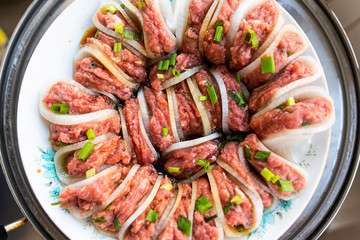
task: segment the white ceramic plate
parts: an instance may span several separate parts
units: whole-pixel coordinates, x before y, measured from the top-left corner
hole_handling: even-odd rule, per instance
[[[42,38],[35,50],[29,62],[23,81],[19,98],[17,123],[20,152],[24,167],[31,186],[42,207],[56,225],[71,239],[103,239],[108,238],[97,233],[90,221],[83,221],[77,220],[70,215],[67,210],[61,209],[58,205],[54,206],[50,204],[58,201],[57,197],[61,189],[60,183],[56,176],[53,159],[54,152],[51,148],[48,138],[49,137],[48,124],[39,114],[38,104],[40,91],[50,83],[65,78],[72,78],[73,72],[73,59],[79,49],[79,43],[85,30],[92,26],[91,18],[102,0],[76,0],[65,9],[51,25]],[[315,135],[310,144],[301,147],[306,150],[298,152],[298,164],[308,172],[308,185],[302,195],[292,201],[280,201],[275,208],[264,213],[262,226],[248,236],[251,239],[275,239],[281,236],[294,222],[300,215],[310,200],[320,180],[326,161],[329,146],[331,131],[328,131]],[[291,23],[300,28],[295,21],[286,11],[282,9],[286,24]],[[327,91],[327,84],[324,76],[312,85],[322,86]],[[304,55],[309,55],[318,60],[314,47],[310,46]]]

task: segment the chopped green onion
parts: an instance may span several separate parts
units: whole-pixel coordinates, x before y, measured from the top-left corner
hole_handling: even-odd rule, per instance
[[[98,222],[103,223],[107,221],[104,217],[100,217],[102,218],[92,218],[93,223],[94,222]]]
[[[133,39],[134,39],[135,35],[135,32],[131,30],[125,29],[123,29],[122,36],[122,38]]]
[[[160,61],[158,65],[158,70],[161,71],[163,67],[164,61]]]
[[[184,172],[184,174],[187,180],[188,178],[189,180],[190,176],[188,172]]]
[[[50,204],[52,205],[50,206],[55,206],[60,204],[60,202],[55,202]]]
[[[93,66],[97,66],[99,65],[95,62],[91,62],[90,65]]]
[[[238,83],[240,84],[241,80],[240,75],[238,72],[237,75],[236,75]]]
[[[165,60],[163,63],[162,70],[167,71],[169,68],[170,61],[169,60]]]
[[[245,138],[244,134],[242,133],[235,133],[237,134],[227,135],[227,136],[225,141],[221,143],[220,148],[224,148],[226,144],[230,142],[235,142],[233,141],[241,143]]]
[[[231,208],[234,204],[235,203],[230,202],[223,208],[224,214],[227,214]]]
[[[95,175],[96,173],[96,169],[94,168],[92,168],[86,171],[86,178],[89,178]]]
[[[245,100],[244,102],[244,97],[242,93],[238,92],[236,94],[230,90],[228,90],[228,92],[231,98],[236,102],[239,107],[242,107],[246,105]]]
[[[190,237],[191,229],[191,222],[190,220],[186,218],[181,215],[179,215],[178,220],[178,229],[182,231],[186,236]]]
[[[223,32],[223,28],[222,26],[218,26],[217,25],[216,30],[214,37],[214,42],[220,43],[222,38]]]
[[[98,29],[95,34],[94,37],[96,40],[98,38],[98,34],[100,30]]]
[[[280,106],[275,109],[283,109],[287,106],[283,105],[285,106]]]
[[[120,227],[121,227],[119,222],[116,216],[113,221],[114,225],[116,229],[116,231],[119,231]]]
[[[199,96],[198,99],[199,97],[199,101],[206,101],[208,99],[207,96]]]
[[[175,77],[179,77],[180,76],[180,72],[174,68],[172,69],[172,73]]]
[[[210,83],[210,82],[204,75],[204,78],[208,83],[210,85],[207,89],[208,94],[210,98],[210,100],[213,106],[216,102],[217,102],[218,98],[216,93],[214,85]]]
[[[201,195],[196,201],[195,204],[196,209],[197,209],[203,214],[205,214],[209,212],[213,207],[213,206],[209,200],[202,194]]]
[[[214,219],[218,217],[217,216],[216,214],[214,215],[204,219],[206,223],[209,222]]]
[[[264,168],[261,172],[260,174],[268,181],[271,181],[275,176],[268,168]]]
[[[134,32],[134,38],[132,39],[139,41],[143,41],[144,40],[143,36],[144,37],[142,33],[138,33]]]
[[[222,26],[224,22],[221,20],[217,22],[213,25],[214,30],[215,29],[219,26]]]
[[[71,143],[65,143],[60,141],[59,143],[58,141],[58,146],[67,146],[73,144]]]
[[[267,162],[268,159],[271,154],[272,153],[268,151],[264,151],[256,150],[253,159],[260,161]]]
[[[124,4],[120,4],[121,8],[125,9],[125,5]]]
[[[180,173],[180,167],[168,167],[168,172],[171,173]]]
[[[91,128],[87,130],[86,133],[88,140],[94,140],[96,136],[95,135],[95,134]]]
[[[244,155],[246,159],[250,160],[251,158],[251,149],[247,147],[244,147]]]
[[[310,121],[306,121],[302,123],[302,126],[306,126],[311,124],[311,122]]]
[[[120,53],[122,50],[122,43],[118,42],[120,43],[115,43],[113,47],[113,52],[116,53]]]
[[[205,167],[204,168],[204,169],[206,172],[210,172],[210,162],[207,161],[203,159],[198,159],[197,164],[199,166]]]
[[[165,77],[165,75],[163,74],[157,74],[157,78],[160,79],[164,79]]]
[[[168,136],[168,133],[169,129],[165,127],[163,127],[162,130],[162,135],[164,136]]]
[[[230,202],[236,204],[237,205],[241,204],[244,200],[238,195],[237,195],[233,197]]]
[[[155,223],[158,217],[159,213],[160,212],[155,211],[151,209],[150,208],[149,212],[148,212],[146,217],[145,220],[150,222]]]
[[[55,103],[51,105],[51,110],[53,113],[62,114],[68,114],[69,110],[69,105],[67,104]]]
[[[290,51],[288,52],[287,53],[288,58],[289,57],[295,53],[295,51]]]
[[[173,186],[171,183],[166,183],[164,184],[159,188],[164,189],[170,191],[172,190]]]
[[[141,1],[137,1],[138,8],[141,9],[144,7],[143,2]]]
[[[85,161],[89,156],[94,149],[94,144],[90,142],[87,142],[82,148],[79,152],[77,156],[77,158],[83,161]]]
[[[262,74],[275,73],[276,69],[275,71],[275,64],[274,57],[272,56],[268,57],[263,57],[261,60],[261,64]]]
[[[273,183],[275,183],[281,178],[279,177],[281,176],[277,175],[271,179],[272,184]]]
[[[252,47],[250,48],[255,48],[259,46],[259,42],[257,37],[255,31],[251,30],[253,29],[248,29],[248,31],[243,37],[243,41],[247,43],[248,44],[252,44]]]
[[[107,211],[109,211],[112,206],[112,204],[108,205],[105,209]]]
[[[115,6],[112,4],[111,4],[106,8],[106,12],[110,12],[114,14],[115,14],[117,10]]]
[[[172,53],[170,57],[170,66],[175,66],[176,62],[177,53]]]
[[[279,190],[283,192],[294,192],[294,189],[292,184],[291,181],[287,180],[279,180],[278,182]]]
[[[287,106],[294,106],[296,103],[294,98],[293,97],[289,97],[287,100]]]
[[[236,228],[238,232],[241,232],[246,229],[244,227],[241,223],[240,225],[236,227]]]
[[[116,23],[115,24],[115,32],[122,34],[124,30],[124,24],[122,22],[118,22]]]

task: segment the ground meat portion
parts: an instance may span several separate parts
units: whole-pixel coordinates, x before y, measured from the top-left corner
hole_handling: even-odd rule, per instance
[[[112,135],[106,140],[97,144],[95,144],[94,149],[86,160],[87,161],[83,161],[77,158],[77,156],[80,151],[80,149],[74,152],[74,154],[68,157],[67,162],[68,175],[72,177],[81,177],[85,175],[86,171],[93,168],[97,169],[104,164],[111,165],[118,163],[125,165],[129,164],[131,157],[126,142],[116,135]]]
[[[224,64],[226,61],[226,40],[225,36],[230,26],[230,18],[233,13],[238,7],[242,0],[224,0],[220,13],[217,18],[216,22],[223,21],[222,28],[223,26],[223,33],[220,43],[214,41],[214,37],[216,30],[212,27],[206,31],[205,35],[205,39],[203,43],[206,58],[211,62],[215,64]]]
[[[237,131],[245,132],[250,130],[248,122],[249,122],[249,114],[247,105],[241,107],[230,97],[229,90],[235,93],[242,93],[241,87],[240,85],[230,72],[225,65],[220,65],[215,67],[215,69],[219,74],[223,80],[227,91],[228,105],[228,125],[230,130]]]
[[[88,57],[76,62],[75,80],[86,87],[92,87],[97,89],[103,91],[110,93],[118,97],[123,100],[127,100],[131,98],[132,94],[132,89],[128,87],[115,78],[115,76],[110,73],[107,69],[92,57]]]
[[[219,97],[217,102],[213,105],[210,100],[207,90],[210,86],[209,82],[214,86],[217,96],[220,96],[220,94],[218,86],[215,80],[210,75],[206,70],[202,69],[194,76],[194,77],[202,96],[207,96],[207,100],[202,102],[207,110],[210,116],[211,121],[211,125],[213,129],[220,130],[222,129],[222,111],[221,100]]]
[[[79,142],[87,140],[86,130],[92,129],[96,137],[103,135],[107,133],[112,132],[119,134],[121,129],[120,117],[116,116],[99,122],[91,122],[83,123],[76,125],[65,125],[51,124],[51,141],[53,145],[59,146],[63,144],[70,144]]]
[[[197,165],[198,159],[203,159],[211,163],[215,163],[218,153],[218,143],[215,141],[209,141],[199,145],[184,149],[174,151],[174,152],[170,153],[165,164],[165,170],[168,170],[169,167],[180,167],[180,173],[169,173],[172,175],[183,178],[186,174],[191,175],[199,171],[204,167]]]
[[[194,0],[190,2],[189,7],[188,25],[186,28],[184,35],[182,48],[182,52],[192,54],[201,58],[199,51],[198,41],[199,39],[199,33],[204,19],[207,13],[213,2],[213,0]]]
[[[170,121],[169,109],[167,101],[167,96],[161,91],[157,91],[147,87],[144,87],[144,93],[145,97],[150,109],[151,115],[150,123],[152,143],[159,148],[160,151],[162,151],[175,142],[172,131]],[[168,133],[165,137],[162,133],[163,128],[168,128]]]
[[[287,164],[286,165],[286,160],[281,161],[280,156],[276,156],[273,154],[271,154],[266,162],[260,161],[253,159],[256,150],[265,151],[269,151],[269,149],[265,148],[260,142],[256,134],[249,134],[242,143],[242,146],[250,148],[250,153],[251,157],[250,161],[262,169],[266,168],[270,170],[274,175],[280,176],[280,180],[287,180],[291,182],[295,192],[299,191],[305,187],[306,181],[304,177],[298,172]],[[269,182],[272,189],[280,195],[286,197],[290,196],[294,193],[290,192],[284,192],[280,191],[277,183]]]
[[[203,128],[200,114],[193,99],[187,83],[184,81],[175,85],[174,87],[177,103],[180,120],[180,125],[182,129],[184,136],[199,135],[202,133]]]
[[[133,157],[136,161],[141,164],[153,163],[156,159],[151,150],[148,144],[144,138],[143,134],[140,129],[139,121],[138,108],[138,99],[131,99],[126,101],[123,110],[128,129],[131,140]]]
[[[235,37],[233,45],[230,50],[231,58],[229,64],[231,69],[236,71],[240,70],[246,66],[251,62],[253,56],[267,39],[276,25],[279,15],[279,11],[274,0],[270,0],[261,4],[249,13],[244,20],[241,21],[238,31]],[[253,30],[256,34],[259,43],[259,47],[252,48],[252,44],[246,43],[243,39],[246,34],[247,34],[249,29]]]
[[[156,171],[154,167],[150,165],[146,165],[141,167],[135,174],[133,178],[127,184],[124,189],[112,203],[108,208],[100,212],[94,214],[92,218],[103,218],[107,221],[103,222],[93,222],[103,230],[111,231],[115,232],[116,230],[114,223],[114,220],[116,217],[121,227],[125,222],[135,211],[138,207],[137,205],[148,192],[151,186],[155,183],[157,176]]]
[[[174,51],[176,46],[176,42],[175,41],[167,30],[164,22],[163,22],[161,14],[157,8],[156,9],[155,0],[147,0],[147,6],[146,6],[139,10],[142,15],[143,19],[143,28],[148,36],[148,45],[150,50],[159,57],[160,56]],[[138,8],[137,1],[135,0],[131,0],[132,4]]]
[[[219,166],[218,166],[211,170],[218,188],[221,202],[223,208],[229,203],[232,198],[238,195],[243,199],[242,203],[238,205],[234,204],[230,209],[225,215],[226,221],[229,225],[235,228],[239,227],[241,225],[246,229],[248,229],[254,224],[255,220],[252,211],[253,205],[252,203],[246,194],[242,192],[240,188],[230,180],[230,179],[226,174],[224,170]]]
[[[114,109],[113,103],[109,101],[104,97],[91,95],[85,92],[80,88],[68,83],[62,82],[56,82],[50,89],[45,97],[41,102],[45,103],[47,108],[51,110],[51,105],[55,103],[68,104],[69,106],[69,114],[83,114],[97,111],[107,109]]]
[[[315,97],[298,102],[292,106],[287,106],[281,109],[274,109],[267,112],[261,116],[251,119],[250,126],[261,140],[266,137],[272,134],[283,132],[287,130],[300,128],[300,127],[321,122],[333,111],[331,102],[327,99],[323,97]]]
[[[219,232],[215,224],[214,220],[208,221],[210,222],[205,222],[205,218],[211,217],[212,216],[216,214],[215,208],[213,207],[210,211],[205,214],[203,214],[198,210],[196,210],[194,214],[193,225],[193,234],[192,236],[194,240],[214,240],[219,239]],[[212,204],[214,207],[214,200],[213,202],[209,181],[205,178],[199,178],[196,183],[197,185],[197,190],[196,199],[197,199],[202,195],[206,197]]]
[[[116,39],[103,33],[104,32],[97,32],[98,35],[96,39],[92,37],[93,38],[87,38],[86,43],[88,44],[92,44],[96,46],[104,52],[114,63],[118,65],[120,69],[124,71],[125,73],[131,77],[137,82],[141,83],[145,81],[147,77],[146,68],[146,62],[142,59],[133,53],[122,44],[122,50],[118,53],[114,53],[113,48],[114,48],[114,44],[118,42]]]
[[[176,240],[185,240],[188,238],[187,237],[182,231],[178,229],[178,219],[180,215],[186,218],[189,218],[188,214],[191,201],[192,190],[190,186],[187,184],[183,184],[183,191],[181,200],[174,214],[167,224],[166,228],[165,229],[162,234],[158,237],[158,240],[167,240],[171,239]]]
[[[297,53],[302,51],[306,46],[301,36],[294,32],[289,31],[284,33],[281,40],[276,48],[273,53],[267,54],[262,57],[268,57],[273,56],[275,64],[275,73],[262,74],[261,64],[253,71],[249,74],[245,76],[241,79],[245,83],[249,90],[252,90],[262,85],[279,72],[284,66],[284,65],[290,56]]]
[[[273,199],[272,195],[261,187],[252,177],[247,170],[243,165],[244,164],[240,162],[238,148],[239,150],[239,144],[235,142],[230,142],[222,149],[220,159],[226,163],[234,170],[251,186],[259,193],[261,199],[264,206],[265,207],[269,207],[272,205]]]
[[[69,187],[63,192],[59,196],[61,203],[62,208],[70,209],[76,206],[85,211],[93,209],[97,204],[101,204],[105,202],[115,190],[123,181],[129,172],[131,167],[120,167],[117,169],[112,171],[106,175],[89,184],[76,189]]]
[[[173,198],[174,194],[173,195],[174,187],[170,191],[164,188],[160,188],[157,193],[154,199],[142,214],[133,222],[128,231],[125,238],[127,240],[150,240],[153,236],[155,232],[156,227],[159,222],[171,199]],[[150,209],[159,213],[156,222],[150,222],[145,220],[148,213]],[[166,175],[161,182],[161,186],[167,183],[171,183],[171,182]]]
[[[254,90],[249,101],[249,107],[251,111],[255,112],[266,105],[277,92],[282,88],[297,80],[309,77],[313,75],[313,71],[312,67],[308,64],[304,62],[297,61],[290,64],[285,68],[272,80],[267,83],[261,87]]]
[[[169,66],[171,67],[166,71],[159,71],[158,68],[158,64],[152,68],[149,75],[150,77],[150,83],[152,87],[153,88],[158,91],[165,89],[160,85],[164,82],[174,77],[172,70],[174,68],[181,73],[182,73],[188,69],[198,66],[202,64],[202,61],[195,55],[183,53],[182,53],[176,57],[176,63],[174,67]],[[158,78],[158,74],[163,74],[165,78]]]
[[[114,13],[113,13],[109,11],[104,14],[100,13],[102,12],[97,12],[96,15],[98,19],[101,24],[109,29],[114,30],[115,30],[115,24],[118,23],[122,23],[123,25],[123,29],[125,29],[135,31],[135,29],[130,26],[126,20],[121,14],[118,10]]]

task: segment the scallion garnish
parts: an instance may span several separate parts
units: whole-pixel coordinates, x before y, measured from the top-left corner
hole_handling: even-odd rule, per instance
[[[174,68],[172,69],[172,73],[175,77],[179,77],[180,76],[180,72]]]
[[[58,141],[58,146],[67,146],[73,144],[71,143],[65,143],[60,141],[59,143]]]
[[[94,222],[98,222],[103,223],[107,221],[104,217],[100,217],[102,218],[92,218],[93,223]]]
[[[275,109],[283,109],[287,106],[283,105],[285,106],[280,106]]]
[[[100,30],[98,28],[94,36],[95,40],[96,39],[98,38],[98,34]]]
[[[276,69],[275,71],[275,64],[274,57],[272,56],[268,57],[263,57],[261,60],[261,64],[262,74],[275,73]]]
[[[159,79],[164,79],[165,77],[165,75],[163,74],[159,74],[158,72],[157,77]]]
[[[120,4],[121,8],[125,9],[125,5],[124,4]]]
[[[289,57],[294,54],[295,54],[295,51],[290,51],[288,52],[287,53],[288,58]]]
[[[164,61],[160,61],[158,64],[158,70],[161,71],[163,67]]]
[[[205,214],[210,211],[213,207],[213,206],[209,200],[202,194],[201,195],[196,201],[195,204],[196,209],[197,209],[203,214]]]
[[[146,217],[145,220],[150,222],[155,223],[158,217],[159,213],[160,212],[155,211],[152,209],[150,209],[149,212],[148,212]]]
[[[264,168],[260,173],[267,181],[271,181],[275,176],[268,168]]]
[[[204,218],[204,220],[206,223],[209,222],[214,219],[218,217],[217,216],[216,214],[207,218]]]
[[[230,202],[235,204],[238,205],[242,203],[244,201],[243,198],[242,198],[238,195],[237,195],[233,197]]]
[[[114,53],[120,53],[122,50],[122,43],[118,42],[120,43],[114,43],[113,50]]]
[[[164,184],[159,188],[164,189],[170,191],[172,190],[173,186],[171,183],[166,183]]]
[[[238,92],[236,94],[230,90],[228,90],[228,92],[231,98],[236,102],[239,107],[242,107],[246,105],[245,101],[244,100],[244,95],[242,93]]]
[[[185,235],[189,237],[191,232],[191,221],[183,216],[181,215],[179,215],[178,220],[178,229],[182,231]]]
[[[85,161],[89,156],[94,149],[94,144],[90,142],[87,142],[82,148],[79,152],[77,156],[77,158],[83,161]]]
[[[168,167],[168,172],[171,173],[180,173],[180,167]]]
[[[214,30],[215,29],[219,26],[222,26],[224,22],[221,20],[217,22],[213,25]]]
[[[95,134],[91,128],[87,130],[86,133],[88,140],[94,140],[96,136],[95,135]]]
[[[224,209],[223,207],[224,214],[227,214],[231,208],[234,204],[235,203],[230,202],[226,205],[225,205]]]
[[[185,178],[188,179],[190,178],[190,176],[188,172],[184,172]]]
[[[51,110],[53,113],[62,114],[68,114],[69,109],[69,105],[67,104],[55,103],[51,105]]]
[[[163,127],[162,130],[162,135],[164,136],[168,136],[168,133],[169,129],[165,127]]]
[[[278,175],[274,175],[276,176],[272,178],[271,181],[272,183],[276,183],[280,178],[280,176]]]
[[[165,60],[163,63],[162,68],[162,70],[167,71],[169,68],[170,61],[169,60]]]
[[[138,8],[141,10],[144,6],[142,1],[137,1]]]
[[[142,33],[138,33],[134,32],[134,38],[132,39],[139,41],[143,41],[144,40],[143,36],[144,37]]]
[[[114,225],[116,229],[117,232],[120,228],[121,227],[119,222],[116,216],[113,221]]]
[[[223,32],[223,27],[221,26],[217,26],[216,29],[215,33],[214,38],[213,37],[214,42],[220,43],[222,38]]]
[[[135,35],[135,32],[131,30],[125,29],[123,29],[122,36],[122,38],[133,39],[134,39]]]
[[[302,123],[302,126],[306,126],[311,124],[311,122],[310,121],[306,121]]]
[[[118,22],[116,23],[115,24],[115,32],[122,34],[124,30],[124,24],[122,22]]]
[[[198,166],[202,166],[206,172],[210,172],[210,162],[207,161],[203,159],[198,159],[197,164]]]
[[[175,66],[176,62],[177,53],[172,53],[170,57],[170,66]]]
[[[241,80],[240,75],[238,72],[237,75],[236,75],[238,83],[240,84]]]
[[[294,106],[296,103],[294,97],[289,97],[287,100],[287,106]]]
[[[246,229],[244,227],[241,223],[240,225],[236,227],[236,228],[238,232],[241,232]]]
[[[109,211],[112,206],[112,204],[108,205],[105,209],[107,211]]]
[[[271,154],[271,152],[267,151],[256,150],[254,155],[253,158],[254,159],[260,161],[267,162],[268,159]]]
[[[257,37],[255,31],[251,30],[253,29],[248,29],[248,31],[243,37],[243,41],[247,43],[248,44],[252,44],[252,47],[250,48],[255,48],[259,46],[259,42]]]
[[[251,158],[251,149],[247,147],[244,147],[244,155],[246,159],[250,160]]]
[[[283,192],[294,192],[294,188],[291,182],[292,181],[286,180],[279,180],[278,183],[279,190]]]
[[[115,14],[117,10],[115,6],[112,4],[111,4],[106,8],[106,12],[110,12],[114,14]]]
[[[198,99],[199,97],[199,101],[206,101],[208,99],[207,96],[199,96]]]
[[[213,106],[216,102],[217,102],[218,98],[216,93],[214,85],[210,83],[210,82],[204,75],[204,78],[208,83],[210,85],[207,89],[208,94],[210,98],[210,100]]]
[[[96,169],[94,168],[92,168],[86,171],[86,178],[89,178],[95,175],[96,173]]]
[[[60,204],[60,202],[55,202],[50,204],[52,205],[50,206],[55,206]]]
[[[226,144],[230,142],[237,142],[241,143],[245,138],[244,134],[242,133],[234,133],[236,134],[228,135],[227,134],[226,139],[225,141],[221,143],[220,148],[226,147],[225,146]]]

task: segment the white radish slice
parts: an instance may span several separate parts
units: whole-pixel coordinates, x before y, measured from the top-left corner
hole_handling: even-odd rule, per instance
[[[156,181],[150,193],[143,203],[140,205],[139,203],[139,206],[137,210],[128,218],[119,231],[118,238],[119,239],[124,239],[126,235],[126,232],[130,226],[139,216],[139,215],[143,213],[153,200],[155,197],[157,192],[158,192],[161,182],[161,180],[164,178],[161,176],[159,176]]]
[[[150,149],[156,160],[159,158],[158,154],[150,140],[149,137],[146,132],[143,121],[142,115],[140,111],[140,110],[138,111],[139,119],[140,130],[143,135],[144,138]]]
[[[144,91],[143,88],[141,88],[138,93],[138,100],[140,108],[141,114],[142,115],[145,129],[148,136],[151,136],[150,124],[149,113],[147,102],[144,95]]]
[[[87,142],[92,142],[94,145],[103,141],[107,140],[110,136],[115,135],[112,133],[107,133],[107,134],[97,137],[93,140],[88,140],[77,143],[63,147],[57,151],[54,157],[55,170],[60,181],[63,185],[69,185],[69,184],[77,182],[84,179],[86,177],[85,176],[78,178],[72,177],[67,174],[66,161],[68,156],[75,151],[82,148]],[[101,170],[99,169],[96,171],[98,172]]]
[[[186,79],[197,73],[200,70],[206,67],[206,65],[202,65],[186,70],[185,72],[181,73],[179,77],[174,77],[165,81],[162,84],[161,82],[161,86],[165,89],[177,84],[177,83],[181,82]]]
[[[174,151],[178,150],[195,146],[199,145],[208,141],[214,140],[215,139],[221,137],[221,134],[219,133],[213,133],[213,134],[203,137],[191,140],[181,142],[173,144],[164,151],[162,155],[165,156]]]
[[[119,107],[118,110],[120,114],[120,118],[122,127],[122,129],[121,129],[123,137],[127,145],[130,156],[132,156],[132,146],[130,138],[127,127],[126,120],[124,116],[123,111],[121,107]]]
[[[249,101],[250,97],[250,93],[246,86],[245,85],[243,81],[240,81],[240,84],[239,82],[242,92],[243,93],[246,100]]]
[[[179,133],[178,135],[177,125],[178,125],[175,119],[175,110],[173,98],[173,94],[175,94],[173,88],[174,87],[171,87],[166,89],[168,104],[169,108],[170,122],[173,135],[176,141],[176,142],[180,142]]]
[[[193,225],[193,221],[195,209],[195,205],[197,193],[197,183],[198,182],[194,181],[192,183],[192,191],[191,202],[188,211],[188,219],[191,223],[191,227],[190,236],[186,239],[190,240],[192,239]]]
[[[75,64],[83,59],[87,57],[93,57],[99,61],[102,65],[114,75],[116,79],[130,88],[134,89],[138,87],[139,84],[131,80],[127,79],[128,75],[123,72],[118,65],[117,65],[104,53],[96,46],[92,44],[88,44],[81,48],[80,50],[75,58],[74,65],[74,70],[76,69]]]
[[[188,24],[189,9],[189,5],[191,1],[192,0],[177,0],[175,4],[175,9],[174,16],[171,18],[176,20],[174,26],[175,34],[177,42],[177,46],[178,50],[181,50],[185,31]]]
[[[201,93],[193,79],[188,78],[187,81],[187,83],[189,87],[191,93],[196,106],[200,114],[201,120],[202,120],[203,132],[203,136],[206,136],[211,134],[211,123],[206,110],[203,104],[199,99],[199,98],[201,95]]]
[[[217,74],[217,71],[213,69],[210,69],[211,73],[214,77],[218,85],[221,97],[222,109],[222,129],[224,133],[228,134],[230,131],[229,132],[228,117],[229,109],[227,93],[226,87],[224,82],[222,78],[218,72]]]
[[[168,89],[170,90],[172,98],[173,105],[174,107],[176,127],[180,140],[185,140],[185,138],[181,125],[180,117],[179,113],[177,100],[175,92],[173,87],[170,87],[166,89]]]
[[[163,16],[165,20],[167,25],[171,31],[171,32],[175,34],[176,28],[176,21],[175,21],[177,18],[174,19],[175,13],[173,11],[177,9],[173,7],[174,4],[169,0],[159,0],[160,4],[161,11]],[[183,2],[181,1],[176,1],[175,4],[178,2]]]
[[[114,103],[115,104],[118,102],[115,96],[114,95],[104,91],[101,91],[97,89],[90,87],[89,88],[89,89],[96,93],[98,93],[102,95],[106,96],[111,99]]]

